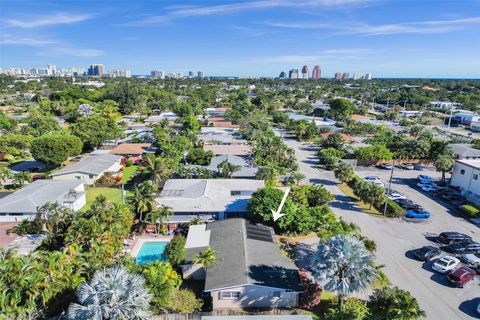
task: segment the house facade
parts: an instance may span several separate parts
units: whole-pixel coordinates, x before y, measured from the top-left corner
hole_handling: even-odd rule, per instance
[[[450,182],[451,186],[456,186],[460,188],[463,195],[464,195],[471,201],[477,205],[480,205],[480,159],[475,160],[456,160],[452,175]]]
[[[38,180],[29,184],[17,191],[1,199],[0,204],[0,221],[16,221],[31,218],[37,213],[38,209],[47,203],[55,202],[74,211],[80,210],[86,203],[85,190],[83,182],[78,180],[67,180],[63,181],[49,180]]]
[[[182,266],[182,274],[185,279],[205,280],[204,292],[211,296],[213,310],[252,308],[293,308],[297,306],[299,295],[303,290],[300,284],[299,274],[295,264],[281,254],[274,232],[271,228],[263,225],[253,224],[242,218],[211,222],[205,225],[192,226],[187,236],[185,262]],[[195,255],[209,247],[216,252],[217,264],[204,268],[193,263]]]
[[[88,185],[93,185],[105,172],[118,173],[122,167],[121,162],[123,156],[108,154],[91,155],[81,159],[77,164],[66,166],[63,168],[50,174],[53,180],[79,180]]]

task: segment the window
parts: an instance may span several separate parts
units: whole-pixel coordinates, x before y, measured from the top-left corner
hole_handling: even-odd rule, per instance
[[[465,174],[465,170],[463,169],[461,169],[460,174],[463,175]]]
[[[81,180],[81,176],[77,176],[75,177],[77,180]]]
[[[89,177],[91,179],[95,178],[94,177],[94,175],[90,174]]]
[[[242,192],[240,191],[231,191],[231,195],[234,196],[241,195]]]
[[[274,298],[280,298],[282,293],[281,291],[273,291],[272,295],[273,297]]]
[[[478,174],[473,174],[473,180],[478,180]]]
[[[221,294],[221,299],[224,300],[234,300],[240,298],[240,292],[238,291],[222,291]]]

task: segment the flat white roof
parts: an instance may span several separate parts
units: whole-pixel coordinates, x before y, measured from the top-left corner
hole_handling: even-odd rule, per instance
[[[459,163],[472,167],[476,169],[480,169],[480,160],[456,160],[457,163]]]
[[[185,248],[189,248],[208,247],[210,243],[210,230],[206,230],[206,224],[202,224],[198,225],[193,225],[189,227],[189,229],[186,241]]]

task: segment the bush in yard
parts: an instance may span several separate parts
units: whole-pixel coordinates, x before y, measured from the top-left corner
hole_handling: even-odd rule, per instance
[[[271,210],[277,210],[284,194],[284,191],[271,187],[267,187],[258,190],[253,193],[252,197],[249,201],[248,205],[247,218],[251,219],[251,220],[273,226],[273,216]],[[297,209],[296,206],[288,196],[281,212],[282,213],[286,214],[286,216],[292,215],[295,210]]]
[[[180,313],[192,313],[201,310],[203,303],[201,299],[197,298],[194,292],[190,290],[186,289],[174,288],[171,292],[169,301],[167,307],[171,312]]]
[[[35,160],[53,165],[59,165],[66,161],[68,157],[77,155],[82,151],[83,145],[82,141],[78,137],[66,134],[58,134],[49,134],[38,137],[33,140],[30,150]]]
[[[127,161],[126,159],[125,166],[127,167],[131,167],[134,163],[134,161],[130,159],[128,159]]]
[[[469,205],[462,205],[460,208],[462,212],[471,218],[476,218],[480,217],[480,209],[476,208],[475,206]]]
[[[370,319],[369,315],[370,315],[368,308],[362,300],[355,298],[348,298],[343,304],[341,311],[334,307],[329,308],[326,313],[324,319],[327,320],[359,320]]]
[[[303,269],[299,271],[301,283],[303,290],[299,297],[299,306],[302,308],[310,309],[316,306],[320,303],[321,299],[321,295],[322,289],[320,285],[311,277],[310,278],[309,274]]]
[[[320,164],[322,164],[326,166],[327,167],[334,167],[344,155],[344,153],[340,150],[333,148],[324,148],[319,151],[319,158]]]
[[[185,257],[185,244],[186,240],[184,236],[182,235],[176,235],[167,245],[165,251],[165,256],[170,263],[174,266],[177,266],[183,262]]]
[[[294,186],[290,194],[295,203],[310,207],[314,207],[323,205],[333,200],[334,198],[332,194],[323,186],[319,185],[303,185],[299,186]]]
[[[378,320],[411,320],[420,319],[426,316],[425,312],[420,307],[417,300],[407,291],[405,291],[397,287],[385,287],[380,289],[376,289],[373,294],[369,297],[368,306],[371,313],[371,319]]]

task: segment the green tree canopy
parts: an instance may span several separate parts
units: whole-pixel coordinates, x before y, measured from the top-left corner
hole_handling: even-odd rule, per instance
[[[54,133],[56,134],[49,134],[38,137],[33,140],[30,151],[33,157],[38,161],[53,165],[59,165],[66,161],[68,157],[77,155],[81,153],[83,146],[82,142],[78,137],[71,135]]]

